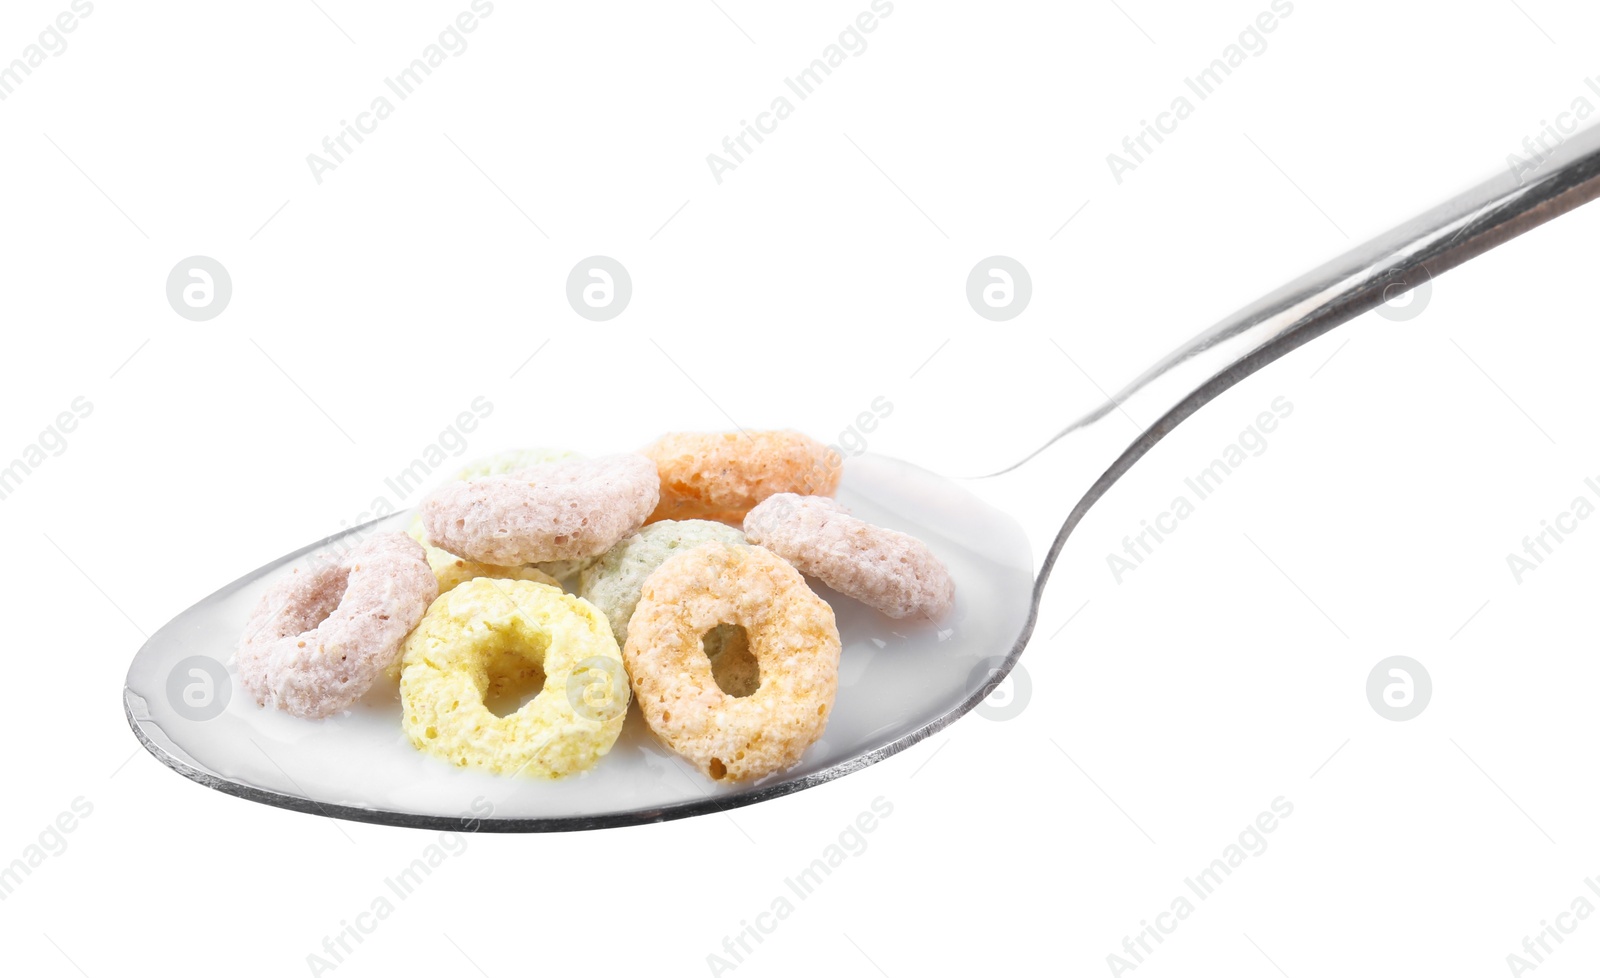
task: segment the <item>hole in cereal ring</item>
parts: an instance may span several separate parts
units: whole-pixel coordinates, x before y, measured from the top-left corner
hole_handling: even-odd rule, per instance
[[[725,764],[719,758],[712,758],[709,765],[709,770],[710,776],[714,779],[719,780],[726,776],[727,772]]]
[[[349,569],[338,568],[320,575],[314,591],[295,624],[301,634],[312,631],[332,617],[338,608],[349,582]]]
[[[539,665],[515,650],[506,650],[495,656],[489,661],[486,687],[484,693],[484,706],[497,717],[505,717],[515,713],[542,692],[547,678]]]
[[[759,664],[749,647],[748,633],[742,625],[722,623],[707,631],[702,639],[703,650],[710,662],[713,677],[718,687],[729,696],[741,698],[751,695],[759,688],[761,679]]]

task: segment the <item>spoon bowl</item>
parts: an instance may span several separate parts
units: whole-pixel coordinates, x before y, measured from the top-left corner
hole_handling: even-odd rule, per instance
[[[727,810],[820,784],[900,751],[951,723],[990,691],[1026,641],[1032,626],[1034,566],[1027,537],[1017,523],[956,482],[894,459],[867,455],[848,460],[838,496],[858,516],[913,533],[932,548],[957,580],[957,606],[944,621],[892,620],[812,582],[835,611],[843,644],[838,695],[824,735],[792,770],[747,783],[716,783],[655,741],[635,708],[610,753],[590,771],[558,781],[503,777],[451,765],[414,749],[401,730],[398,684],[385,679],[343,715],[308,721],[256,705],[224,670],[243,624],[267,587],[298,560],[323,549],[343,550],[372,533],[404,530],[412,514],[395,513],[288,555],[229,585],[181,614],[150,638],[129,670],[124,696],[126,715],[140,742],[168,767],[209,787],[279,807],[349,819],[422,828],[453,829],[470,820],[479,830],[524,832],[588,829],[641,823]]]

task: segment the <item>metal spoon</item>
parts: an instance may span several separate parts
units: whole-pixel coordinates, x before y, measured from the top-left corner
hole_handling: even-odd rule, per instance
[[[1096,410],[1067,426],[1038,451],[993,477],[952,481],[905,463],[871,455],[849,460],[839,497],[861,516],[920,535],[949,564],[958,584],[958,608],[947,622],[894,623],[830,594],[845,642],[838,698],[825,735],[794,769],[748,785],[711,784],[652,740],[634,709],[613,752],[589,773],[555,783],[462,771],[411,749],[400,731],[393,689],[378,690],[344,716],[311,723],[258,707],[234,690],[224,669],[247,613],[270,582],[301,556],[380,530],[401,529],[409,514],[396,514],[305,547],[225,587],[175,618],[146,642],[129,669],[124,694],[125,713],[138,740],[165,765],[208,787],[279,807],[342,818],[411,827],[516,832],[577,830],[637,824],[724,811],[822,784],[891,756],[940,731],[988,697],[1014,666],[1032,634],[1043,589],[1068,537],[1094,503],[1158,441],[1216,395],[1295,348],[1539,224],[1600,197],[1600,128],[1570,138],[1531,173],[1507,173],[1472,189],[1295,280],[1234,314],[1155,364]],[[1082,493],[1063,525],[1026,529],[996,507],[1021,485],[1045,483]],[[1130,444],[1102,420],[1118,409],[1158,420]]]

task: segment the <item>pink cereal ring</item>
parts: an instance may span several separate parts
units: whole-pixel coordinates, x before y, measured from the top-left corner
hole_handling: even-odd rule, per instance
[[[376,535],[337,560],[324,556],[308,569],[297,568],[266,591],[249,621],[234,659],[241,684],[262,706],[274,706],[301,718],[324,718],[345,709],[366,693],[398,656],[405,637],[415,627],[439,592],[437,581],[420,544],[404,533],[393,532]]]
[[[872,524],[851,515],[831,497],[774,494],[751,510],[743,523],[748,542],[765,547],[835,590],[898,620],[918,615],[937,620],[950,610],[954,596],[954,583],[943,563],[920,541],[904,533]]]
[[[429,542],[456,555],[484,563],[506,565],[571,560],[597,556],[639,529],[659,500],[660,484],[656,466],[650,459],[638,454],[620,454],[591,459],[564,459],[531,466],[514,474],[447,483],[425,499],[420,509]]]

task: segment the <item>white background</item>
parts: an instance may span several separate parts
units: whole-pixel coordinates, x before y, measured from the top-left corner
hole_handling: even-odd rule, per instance
[[[895,404],[870,449],[960,476],[1007,464],[1182,339],[1299,272],[1486,176],[1587,89],[1600,13],[1580,2],[1308,0],[1120,186],[1105,161],[1268,6],[1263,2],[898,3],[850,60],[719,185],[705,160],[868,6],[868,0],[773,7],[741,0],[523,6],[502,0],[454,56],[319,185],[305,162],[469,3],[101,3],[1,106],[0,264],[6,344],[0,455],[8,461],[81,395],[94,412],[0,507],[4,534],[6,729],[0,863],[17,857],[78,798],[94,810],[0,906],[0,941],[14,974],[296,974],[435,834],[324,820],[256,805],[187,783],[137,748],[120,711],[121,678],[145,634],[220,584],[355,519],[475,396],[496,406],[467,454],[540,443],[596,452],[633,448],[669,429],[795,426],[830,441],[879,395]],[[1592,263],[1600,209],[1576,213],[1439,280],[1423,314],[1404,323],[1367,315],[1239,385],[1163,442],[1091,513],[1065,551],[1024,658],[1032,699],[1007,723],[974,715],[888,763],[732,816],[550,838],[476,836],[337,967],[336,974],[713,973],[707,961],[877,797],[894,806],[868,843],[728,974],[1111,973],[1107,958],[1280,795],[1294,814],[1136,970],[1142,975],[1505,974],[1524,937],[1569,908],[1599,868],[1593,592],[1600,532],[1586,523],[1519,585],[1505,562],[1596,477]],[[1121,584],[1105,561],[1279,395],[1295,407],[1267,444]],[[632,271],[633,303],[609,324],[583,321],[565,303],[567,271],[591,254],[613,255]],[[1033,303],[1008,324],[979,319],[962,295],[968,270],[991,254],[1014,256],[1032,271]],[[210,323],[181,320],[164,300],[166,274],[188,255],[213,256],[232,272],[232,304]],[[1381,719],[1365,699],[1366,673],[1393,653],[1417,657],[1433,675],[1433,702],[1409,723]],[[21,54],[68,0],[10,0],[0,12],[0,63]],[[1589,973],[1600,963],[1600,919],[1588,918],[1537,968],[1540,977]],[[1059,522],[1076,499],[1037,483],[1020,522]]]

